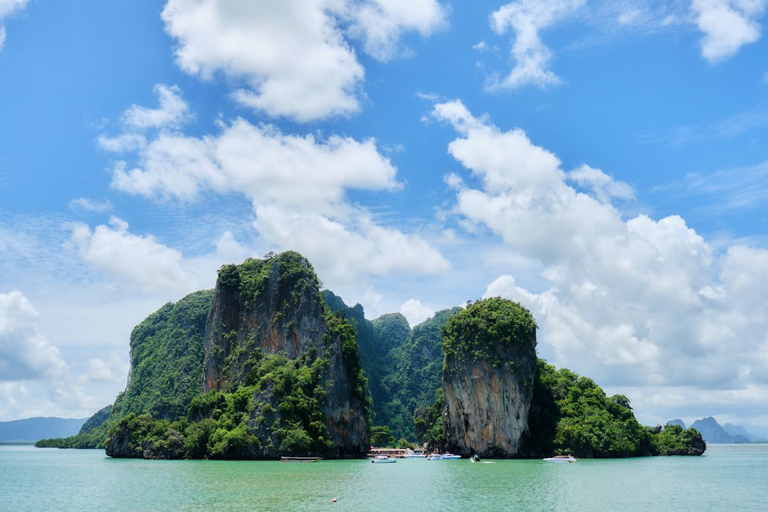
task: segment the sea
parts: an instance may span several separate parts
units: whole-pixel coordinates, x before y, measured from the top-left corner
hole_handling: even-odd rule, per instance
[[[0,446],[0,511],[287,511],[538,511],[557,510],[580,511],[768,511],[768,444],[745,445],[710,445],[702,457],[659,457],[601,460],[580,460],[574,464],[554,463],[537,460],[484,460],[478,463],[464,459],[437,461],[401,459],[394,464],[373,464],[368,460],[322,461],[308,464],[284,463],[273,461],[151,461],[107,458],[103,450],[38,449],[31,446]]]

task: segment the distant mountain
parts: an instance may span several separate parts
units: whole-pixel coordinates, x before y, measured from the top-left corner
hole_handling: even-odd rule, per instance
[[[691,427],[699,431],[706,442],[718,444],[719,443],[725,444],[734,442],[733,438],[723,429],[713,417],[709,417],[694,421]]]
[[[713,417],[708,417],[700,420],[696,420],[691,426],[699,431],[706,442],[716,444],[748,443],[755,442],[768,442],[765,438],[760,438],[746,431],[743,427],[731,424],[726,424],[721,427]]]
[[[671,425],[677,425],[681,427],[684,431],[686,428],[685,424],[682,420],[678,419],[674,419],[672,420],[671,420],[666,424]]]
[[[763,443],[768,443],[768,439],[762,438],[764,437],[759,437],[749,432],[743,427],[738,425],[734,425],[730,423],[723,424],[723,429],[730,435],[735,438],[740,437],[746,438],[748,441],[746,442]]]
[[[50,417],[36,417],[26,419],[0,422],[0,442],[34,442],[44,438],[65,437],[76,435],[87,419],[70,419]]]

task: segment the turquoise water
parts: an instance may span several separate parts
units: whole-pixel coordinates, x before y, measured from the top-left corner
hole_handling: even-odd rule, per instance
[[[401,460],[394,464],[372,464],[368,461],[323,461],[312,464],[288,464],[277,462],[225,461],[150,461],[107,458],[102,450],[37,449],[27,446],[0,446],[0,511],[154,511],[163,510],[217,511],[222,510],[441,511],[464,510],[635,510],[676,511],[739,510],[768,511],[768,445],[711,445],[703,457],[664,457],[614,460],[581,460],[575,464],[557,464],[540,461],[496,461],[492,464],[477,464],[465,460],[445,461]]]

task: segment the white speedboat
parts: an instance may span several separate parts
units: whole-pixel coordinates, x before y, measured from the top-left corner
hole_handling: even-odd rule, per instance
[[[548,458],[544,458],[543,460],[549,462],[551,462],[576,463],[577,459],[570,455],[559,455],[552,457]]]
[[[426,457],[426,460],[441,460],[442,456],[439,454],[431,454]]]
[[[383,455],[379,455],[372,459],[372,463],[395,463],[397,462],[395,458],[388,457]]]
[[[444,460],[450,460],[461,459],[461,457],[462,456],[449,453],[445,453],[447,454],[444,454],[440,457]]]

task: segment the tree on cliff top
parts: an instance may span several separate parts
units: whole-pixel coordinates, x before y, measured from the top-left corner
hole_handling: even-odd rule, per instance
[[[443,349],[446,358],[455,357],[460,361],[471,362],[477,360],[485,359],[500,365],[503,361],[496,355],[496,347],[505,345],[509,346],[524,341],[535,340],[537,325],[530,311],[513,301],[496,297],[474,302],[468,305],[466,309],[453,316],[441,330],[444,336]]]

